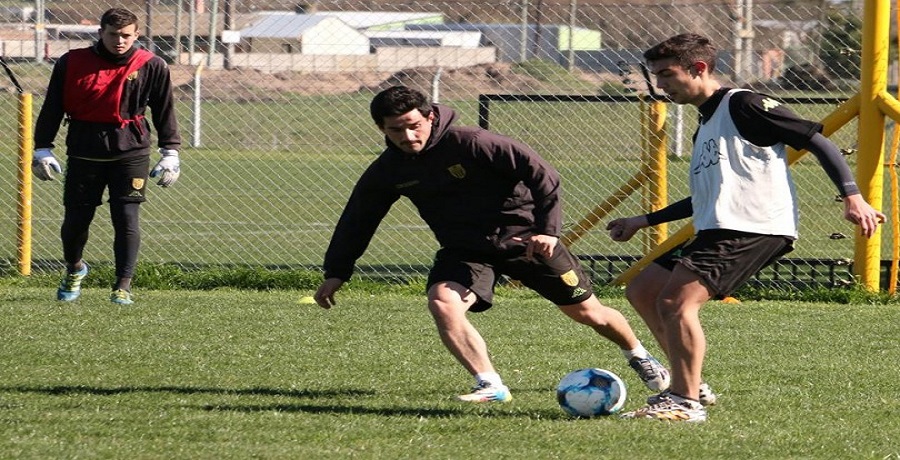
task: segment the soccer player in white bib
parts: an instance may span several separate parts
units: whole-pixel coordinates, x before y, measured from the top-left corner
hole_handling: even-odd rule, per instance
[[[786,146],[810,151],[818,160],[844,201],[844,218],[859,226],[862,234],[870,238],[886,217],[864,200],[845,160],[836,146],[821,134],[822,124],[800,118],[774,98],[744,89],[723,87],[713,75],[717,51],[707,38],[696,34],[675,35],[645,51],[644,57],[657,85],[674,103],[695,105],[700,113],[700,126],[695,134],[690,169],[690,196],[653,213],[612,220],[607,227],[614,241],[627,241],[641,228],[692,216],[696,236],[653,262],[630,282],[625,295],[647,324],[670,360],[671,388],[648,399],[648,405],[623,416],[677,421],[702,422],[708,417],[704,406],[715,403],[715,395],[701,378],[706,344],[698,313],[707,300],[724,298],[759,271],[792,250],[799,233],[797,199],[787,160]]]

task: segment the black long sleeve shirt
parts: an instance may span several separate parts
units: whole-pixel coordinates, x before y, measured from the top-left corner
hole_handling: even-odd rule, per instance
[[[157,147],[178,150],[181,144],[174,107],[170,72],[164,60],[156,56],[138,69],[136,78],[125,80],[119,110],[123,119],[132,119],[144,115],[148,107],[151,112],[151,118],[157,131]],[[150,155],[151,133],[147,119],[141,119],[139,124],[131,123],[123,126],[111,123],[99,123],[70,120],[66,140],[67,154],[76,157],[105,160],[145,155]],[[45,99],[37,119],[34,137],[34,148],[55,148],[54,141],[63,120],[67,115],[64,111],[63,96],[66,89],[65,75],[70,56],[67,52],[57,61],[52,72]],[[98,42],[90,48],[108,61],[125,65],[134,50],[122,56],[116,56],[109,52]]]

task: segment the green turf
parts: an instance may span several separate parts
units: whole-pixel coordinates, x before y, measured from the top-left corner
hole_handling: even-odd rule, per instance
[[[136,306],[123,308],[107,302],[108,289],[88,287],[79,302],[62,305],[52,300],[53,287],[2,286],[1,290],[0,349],[0,457],[30,459],[61,458],[372,458],[502,458],[506,459],[581,458],[822,458],[894,459],[899,457],[895,362],[900,361],[896,324],[900,323],[900,310],[893,306],[771,302],[711,303],[702,313],[710,345],[705,376],[720,395],[720,404],[710,409],[706,425],[684,425],[605,418],[573,421],[557,409],[553,387],[566,372],[584,366],[604,367],[622,375],[630,392],[626,409],[637,408],[648,394],[612,345],[560,315],[551,305],[523,291],[503,292],[494,310],[471,317],[488,342],[496,364],[516,398],[507,405],[470,406],[451,400],[472,382],[440,344],[421,296],[350,289],[340,293],[332,311],[296,302],[309,291],[136,291]],[[648,334],[620,298],[605,301],[625,312],[644,339]]]

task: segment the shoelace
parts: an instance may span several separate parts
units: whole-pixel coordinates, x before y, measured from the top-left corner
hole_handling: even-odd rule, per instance
[[[79,272],[72,273],[67,273],[66,278],[64,284],[67,289],[70,289],[80,284],[81,278],[83,274]]]
[[[652,379],[658,377],[657,373],[654,368],[652,361],[648,357],[643,359],[639,359],[635,362],[641,369],[643,375],[645,375],[648,379]]]

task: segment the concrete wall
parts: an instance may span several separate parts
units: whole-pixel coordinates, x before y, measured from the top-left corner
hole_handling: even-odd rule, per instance
[[[404,47],[378,49],[376,54],[354,56],[350,55],[312,55],[273,53],[244,53],[234,54],[233,66],[257,69],[266,72],[296,71],[301,72],[393,72],[414,67],[439,66],[450,68],[458,68],[481,64],[496,62],[496,50],[492,48],[465,49],[459,48],[419,48]],[[224,55],[216,54],[213,58],[211,68],[222,69]],[[195,53],[193,65],[202,63],[206,66],[207,58],[206,53]],[[188,53],[182,53],[179,63],[188,64]]]

